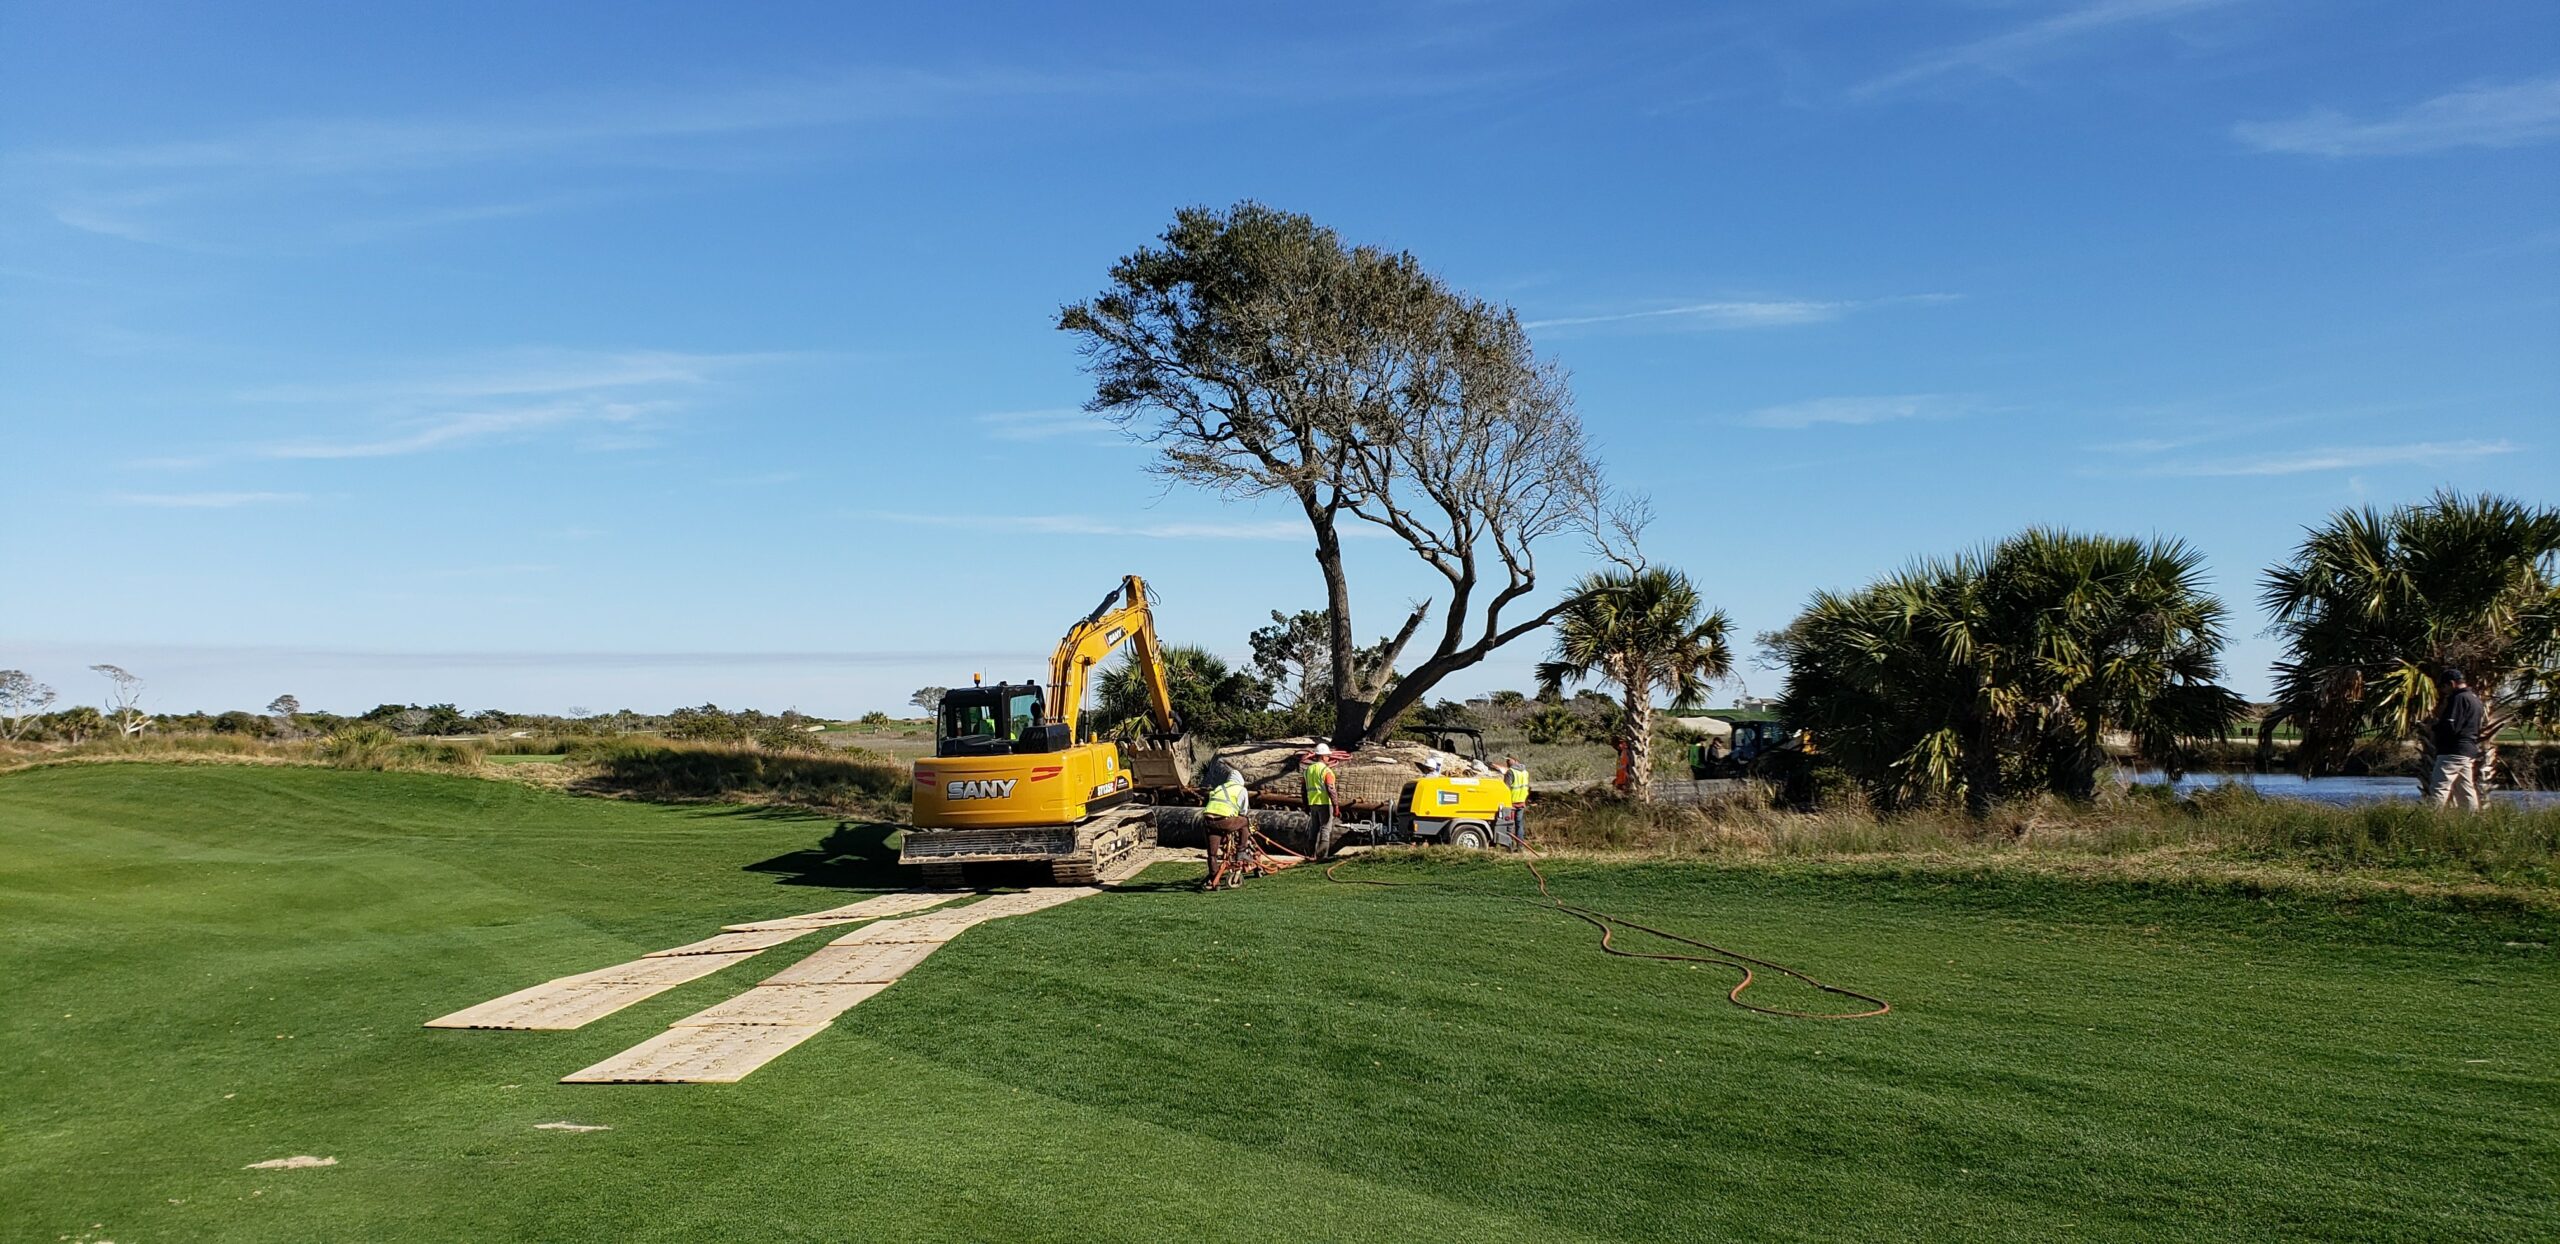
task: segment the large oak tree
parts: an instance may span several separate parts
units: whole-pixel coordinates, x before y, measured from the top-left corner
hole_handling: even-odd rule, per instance
[[[1286,495],[1309,520],[1325,589],[1334,741],[1345,746],[1382,738],[1441,681],[1554,618],[1565,601],[1531,609],[1538,545],[1555,536],[1595,530],[1603,487],[1560,370],[1539,361],[1512,310],[1453,290],[1405,253],[1351,246],[1307,217],[1248,202],[1226,210],[1184,209],[1159,241],[1119,260],[1101,294],[1062,308],[1059,327],[1075,335],[1097,387],[1087,406],[1159,448],[1158,473],[1236,499]],[[1346,520],[1391,532],[1447,584],[1429,651],[1387,686],[1363,677],[1342,543]],[[1428,600],[1415,608],[1389,640],[1384,667],[1392,668],[1432,616]]]

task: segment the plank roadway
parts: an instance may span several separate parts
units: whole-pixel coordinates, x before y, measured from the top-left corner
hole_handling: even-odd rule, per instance
[[[675,987],[710,974],[771,948],[823,929],[925,910],[954,901],[960,894],[909,891],[882,894],[820,912],[739,926],[707,939],[651,953],[633,961],[547,981],[425,1022],[431,1028],[571,1031]]]
[[[810,929],[905,914],[949,903],[966,895],[947,892],[900,892],[880,895],[848,905],[823,911],[771,920],[724,926],[724,931],[749,933],[786,929]]]
[[[564,1083],[733,1083],[829,1026],[825,1023],[793,1025],[765,1024],[723,1024],[674,1027],[639,1045],[564,1078]]]
[[[834,941],[741,994],[675,1022],[669,1031],[563,1078],[564,1083],[733,1083],[824,1029],[849,1009],[890,986],[950,939],[978,924],[1033,912],[1101,892],[1097,887],[1060,887],[990,897],[968,905],[902,919],[884,920]]]

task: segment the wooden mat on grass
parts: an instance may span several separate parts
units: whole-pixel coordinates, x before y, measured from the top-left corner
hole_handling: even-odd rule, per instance
[[[573,1030],[684,983],[701,978],[771,947],[822,929],[935,907],[960,896],[948,893],[902,892],[880,895],[829,910],[743,926],[705,940],[652,953],[632,962],[547,981],[426,1022],[429,1028],[529,1030]]]
[[[963,907],[905,919],[884,921],[838,939],[745,992],[676,1022],[668,1032],[562,1079],[566,1083],[733,1083],[820,1031],[853,1006],[883,990],[957,934],[985,921],[1026,914],[1101,891],[1092,887],[1066,887],[995,896]]]

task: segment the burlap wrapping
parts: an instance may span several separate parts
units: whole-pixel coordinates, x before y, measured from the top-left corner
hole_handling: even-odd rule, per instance
[[[1467,761],[1453,754],[1438,751],[1418,742],[1393,741],[1364,747],[1355,752],[1337,752],[1328,761],[1336,776],[1337,791],[1342,803],[1356,805],[1387,805],[1401,797],[1404,786],[1422,774],[1424,760],[1437,754],[1448,773],[1454,776],[1472,772]],[[1239,770],[1255,793],[1297,799],[1303,796],[1304,757],[1318,741],[1312,738],[1251,741],[1219,748],[1215,757]]]

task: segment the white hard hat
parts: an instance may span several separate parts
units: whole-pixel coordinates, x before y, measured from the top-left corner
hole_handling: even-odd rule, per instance
[[[1332,749],[1327,742],[1317,742],[1313,749],[1313,754],[1320,757],[1332,755]]]
[[[1443,761],[1437,754],[1426,757],[1422,763],[1425,770],[1435,772],[1440,771],[1443,767]]]

